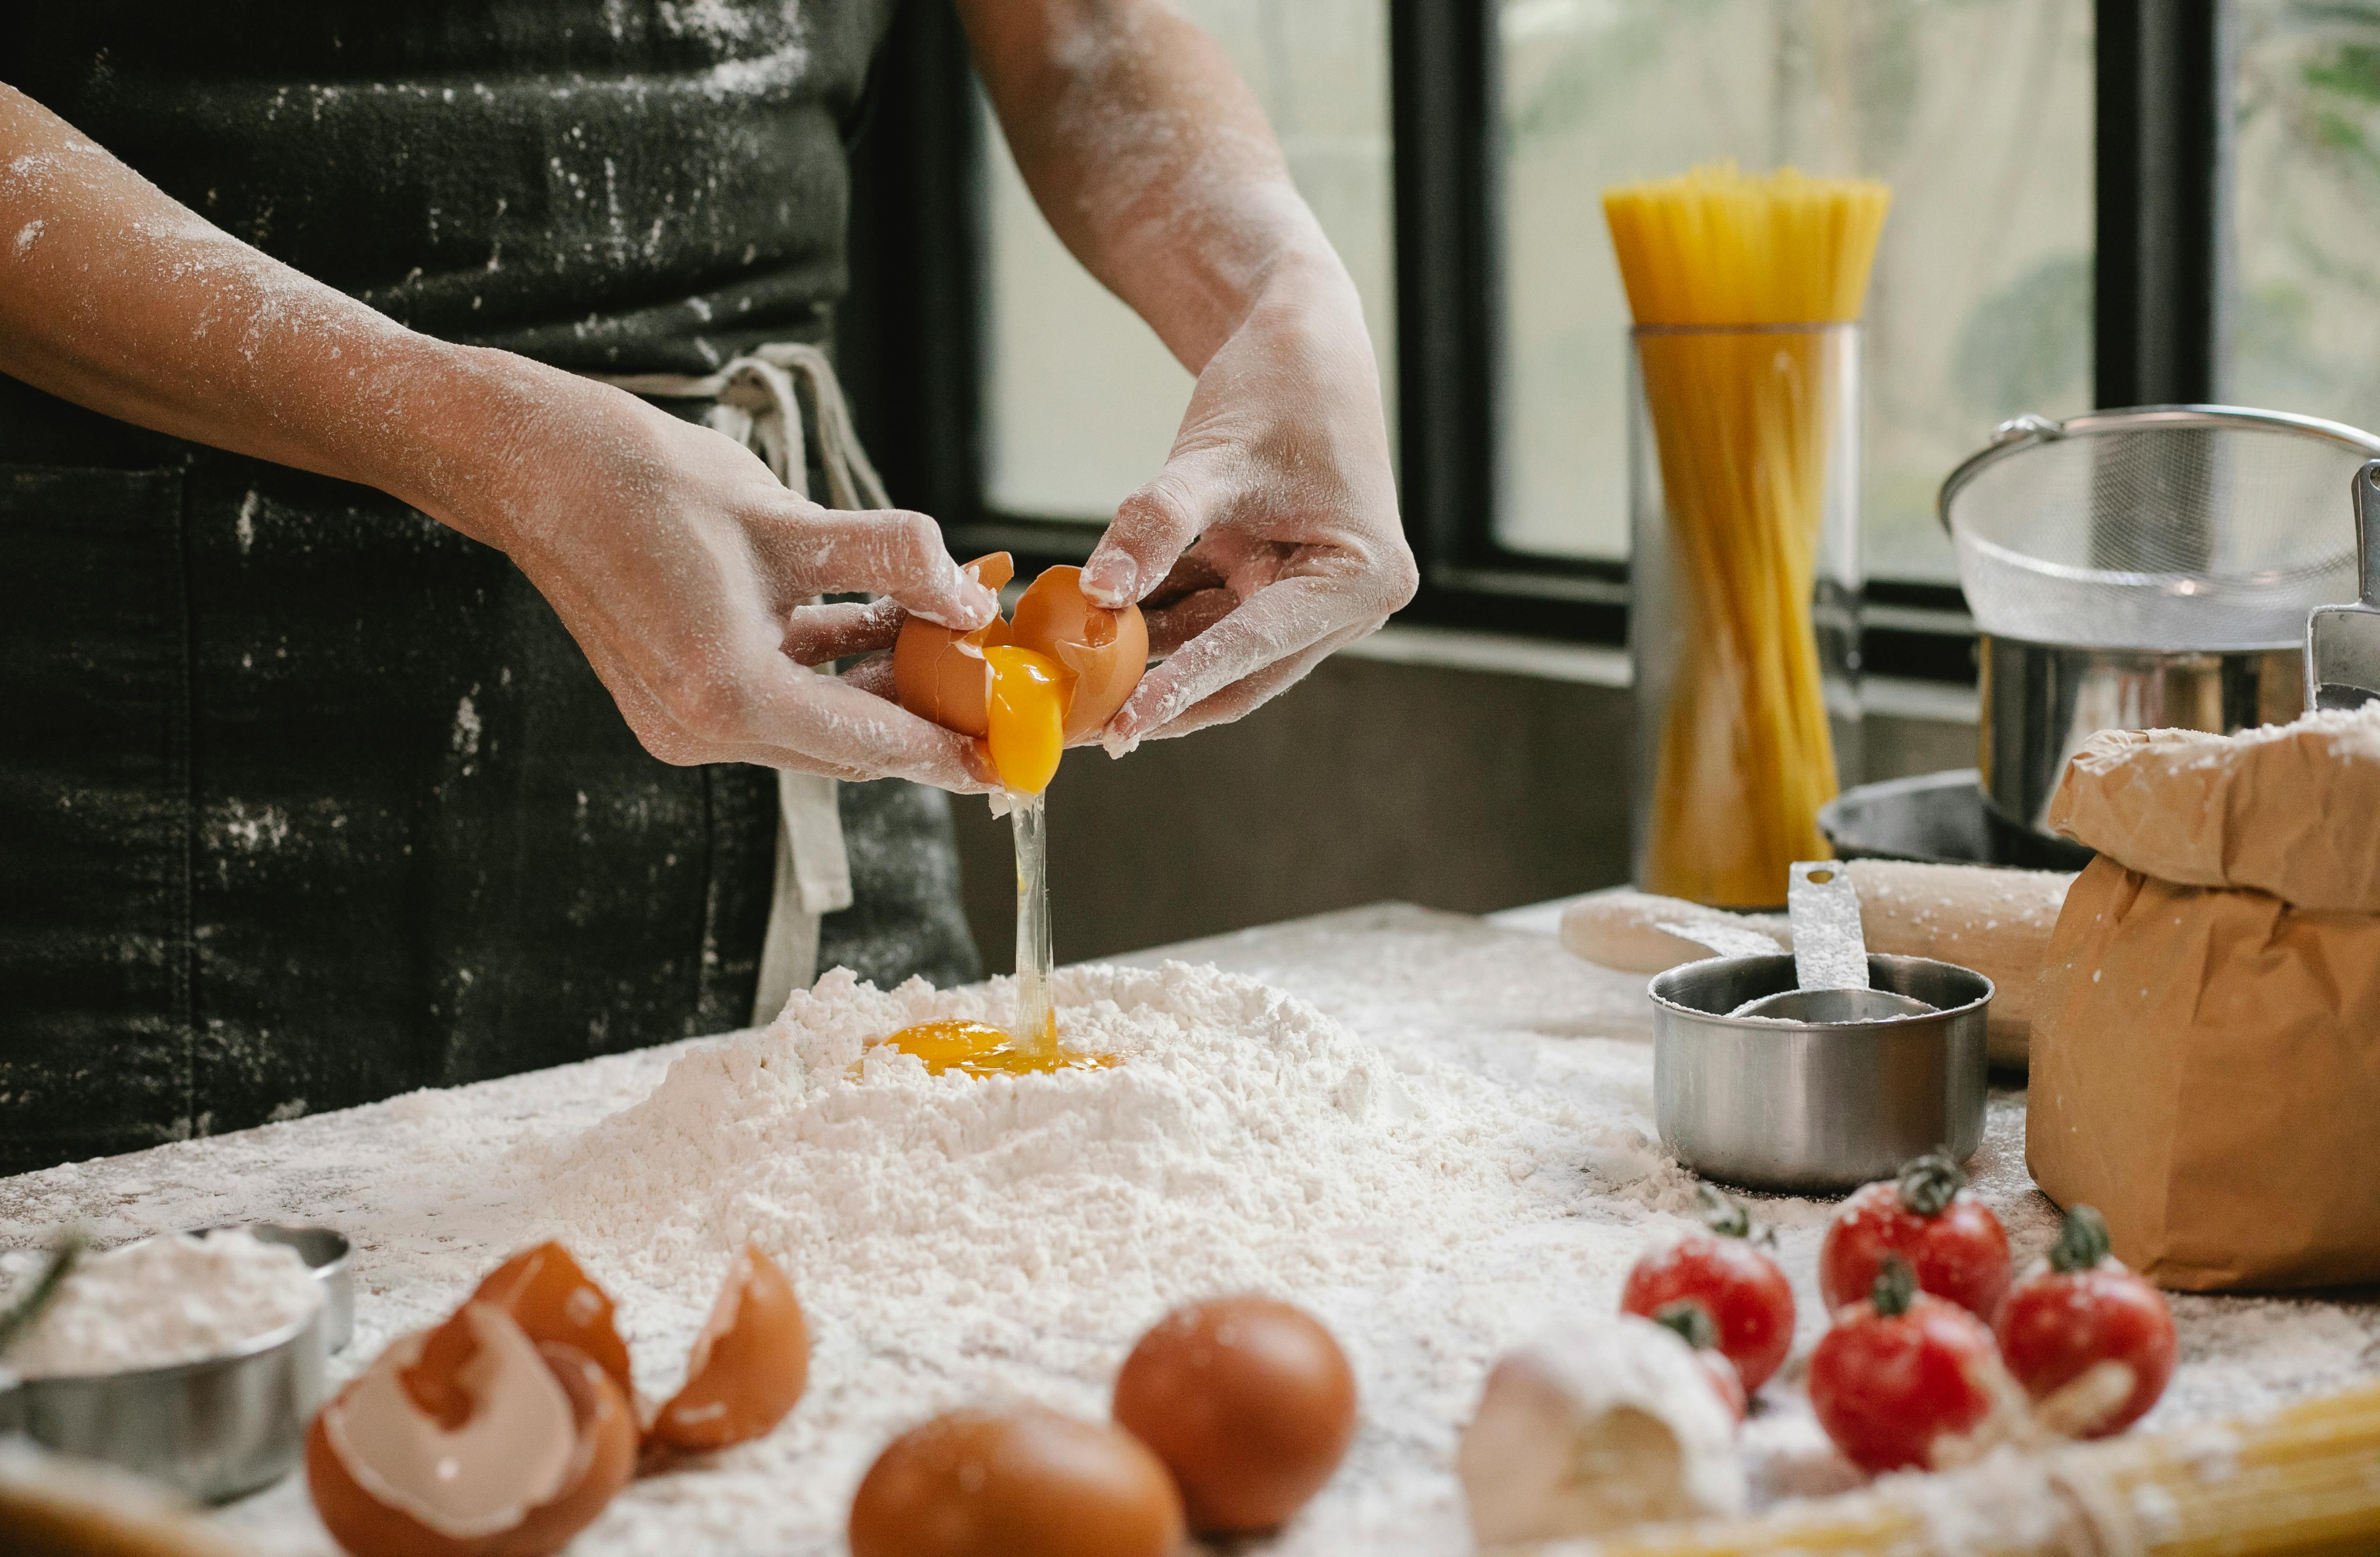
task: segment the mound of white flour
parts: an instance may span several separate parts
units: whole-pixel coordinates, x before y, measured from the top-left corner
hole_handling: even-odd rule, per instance
[[[747,1499],[710,1485],[701,1504],[669,1510],[680,1539],[689,1515],[783,1541],[833,1543],[856,1478],[892,1433],[934,1411],[989,1395],[1019,1393],[1102,1416],[1114,1367],[1141,1331],[1179,1300],[1248,1288],[1281,1294],[1315,1308],[1348,1343],[1373,1398],[1358,1461],[1415,1435],[1450,1448],[1491,1342],[1523,1321],[1494,1269],[1525,1270],[1524,1308],[1571,1288],[1604,1302],[1644,1236],[1637,1228],[1607,1225],[1594,1237],[1546,1237],[1546,1223],[1586,1211],[1590,1183],[1577,1168],[1606,1133],[1570,1103],[1356,1040],[1305,1004],[1245,978],[1171,963],[1157,972],[1090,966],[1058,975],[1065,1042],[1122,1057],[1112,1068],[1020,1077],[930,1076],[914,1057],[866,1046],[905,1025],[935,1017],[1005,1018],[1008,984],[944,992],[916,984],[887,993],[832,973],[767,1029],[680,1057],[653,1095],[584,1135],[552,1163],[540,1215],[612,1284],[633,1324],[650,1297],[697,1317],[733,1246],[755,1238],[795,1280],[818,1337],[810,1393],[783,1430],[729,1456],[752,1466]],[[657,1388],[674,1378],[684,1354],[661,1344],[637,1354]],[[1385,1327],[1397,1343],[1362,1355]]]

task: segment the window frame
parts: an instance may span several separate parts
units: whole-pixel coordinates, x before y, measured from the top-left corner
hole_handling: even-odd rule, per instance
[[[1500,0],[1390,0],[1390,54],[1401,505],[1423,584],[1398,620],[1612,645],[1626,641],[1627,564],[1549,557],[1506,549],[1496,538],[1503,333]],[[894,493],[939,517],[958,555],[1008,549],[1025,568],[1084,559],[1097,532],[1077,521],[991,511],[981,484],[980,367],[988,247],[980,110],[965,42],[947,0],[905,0],[879,58],[855,152],[850,293],[839,317],[840,355],[863,433]],[[2228,262],[2225,205],[2229,155],[2229,0],[2095,0],[2094,405],[2103,407],[2218,400]],[[1974,628],[1956,585],[1871,578],[1863,606],[1863,663],[1867,673],[1970,684],[1975,679]]]

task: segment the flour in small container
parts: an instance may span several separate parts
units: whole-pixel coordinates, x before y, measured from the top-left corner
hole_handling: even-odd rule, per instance
[[[23,1378],[71,1377],[164,1367],[222,1355],[307,1319],[323,1301],[318,1283],[295,1249],[261,1241],[241,1229],[203,1235],[164,1234],[80,1259],[38,1320],[6,1353],[7,1368]],[[18,1251],[0,1258],[0,1270],[11,1283],[0,1305],[10,1301],[40,1274],[47,1257]]]

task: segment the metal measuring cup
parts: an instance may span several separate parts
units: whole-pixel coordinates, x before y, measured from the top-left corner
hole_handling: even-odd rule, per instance
[[[1717,956],[1661,972],[1647,986],[1655,1012],[1656,1121],[1662,1140],[1685,1166],[1706,1177],[1748,1187],[1794,1192],[1843,1190],[1893,1174],[1908,1158],[1940,1148],[1963,1162],[1981,1142],[1986,1093],[1985,1022],[1993,984],[1979,972],[1935,959],[1865,954],[1848,875],[1823,863],[1795,865],[1793,882],[1805,892],[1795,916],[1795,952]],[[1828,966],[1807,990],[1795,962],[1807,954]],[[1842,988],[1860,973],[1864,992]]]

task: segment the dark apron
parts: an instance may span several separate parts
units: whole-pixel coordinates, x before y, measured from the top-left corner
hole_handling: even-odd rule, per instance
[[[0,1136],[5,1173],[737,1027],[749,1019],[775,865],[777,789],[765,769],[667,767],[644,754],[552,610],[505,558],[378,493],[141,432],[0,379]],[[431,334],[511,347],[581,371],[699,372],[765,340],[824,340],[843,278],[844,146],[888,5],[809,2],[783,5],[248,2],[32,7],[0,25],[5,77],[236,234]],[[842,786],[855,906],[823,920],[818,965],[951,984],[980,973],[961,917],[946,797],[903,783]]]

